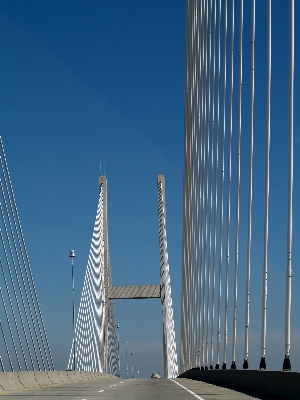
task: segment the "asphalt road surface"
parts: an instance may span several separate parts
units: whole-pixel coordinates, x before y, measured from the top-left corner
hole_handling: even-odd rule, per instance
[[[135,380],[119,379],[97,380],[94,381],[59,384],[32,389],[25,389],[21,391],[5,392],[0,393],[1,400],[40,399],[50,400],[55,399],[68,400],[110,400],[114,399],[121,400],[172,400],[176,399],[191,400],[197,399],[201,400],[249,400],[253,399],[270,400],[275,398],[246,392],[238,392],[230,389],[206,383],[182,378],[180,379],[133,379]]]

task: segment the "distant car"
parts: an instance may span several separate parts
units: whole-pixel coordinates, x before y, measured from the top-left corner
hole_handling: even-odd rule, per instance
[[[157,373],[152,373],[151,376],[151,378],[160,378],[160,375]]]

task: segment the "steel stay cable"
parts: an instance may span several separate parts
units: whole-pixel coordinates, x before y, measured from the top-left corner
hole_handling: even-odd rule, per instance
[[[227,174],[228,178],[227,201],[227,222],[226,245],[226,259],[225,282],[225,299],[224,303],[225,307],[224,314],[224,351],[223,364],[222,369],[226,369],[227,353],[228,324],[228,296],[229,274],[229,267],[230,245],[230,229],[231,197],[231,179],[232,137],[232,118],[233,96],[233,65],[234,43],[234,0],[232,0],[231,19],[231,60],[230,62],[231,66],[230,97],[229,127],[228,148],[228,169]]]
[[[202,368],[204,368],[205,358],[204,345],[205,309],[205,268],[206,255],[205,230],[206,223],[205,222],[205,209],[206,205],[205,200],[205,188],[206,154],[206,134],[205,130],[206,120],[206,52],[206,26],[205,22],[206,18],[206,2],[201,3],[204,8],[202,15],[202,44],[201,46],[202,50],[201,55],[202,64],[201,68],[203,72],[201,78],[201,93],[202,97],[201,106],[201,125],[200,129],[201,137],[200,151],[201,157],[200,167],[201,171],[201,192],[200,196],[201,201],[200,228],[201,235],[200,250],[200,290],[201,298],[200,296],[201,306],[201,360]]]
[[[209,177],[210,155],[210,103],[210,61],[209,57],[210,37],[210,21],[209,17],[210,13],[210,0],[207,0],[206,8],[205,45],[205,116],[205,126],[204,130],[205,140],[205,175],[204,179],[205,191],[205,199],[203,212],[204,212],[205,225],[204,248],[204,283],[203,298],[204,316],[203,331],[204,353],[204,360],[203,365],[206,370],[207,368],[207,359],[208,353],[206,331],[207,333],[208,317],[208,304],[207,304],[209,265]]]
[[[212,95],[212,125],[211,129],[212,133],[212,148],[211,171],[211,221],[213,218],[213,224],[212,235],[213,239],[212,258],[212,276],[211,305],[210,348],[209,364],[210,364],[209,368],[213,370],[213,336],[214,314],[214,302],[215,280],[215,264],[216,236],[216,205],[215,200],[213,203],[213,192],[214,194],[214,200],[216,197],[216,177],[215,172],[217,165],[214,166],[214,146],[217,147],[217,137],[215,119],[215,109],[216,75],[216,22],[217,24],[216,16],[217,4],[215,1],[214,8],[213,20],[214,18],[213,27],[213,72]],[[217,158],[217,153],[215,155]]]
[[[97,344],[97,339],[96,339],[94,330],[97,325],[97,320],[93,326],[92,322],[93,318],[95,321],[95,317],[92,318],[91,311],[96,309],[92,295],[93,289],[91,283],[93,281],[91,271],[91,266],[87,270],[87,279],[85,283],[84,289],[87,293],[85,302],[86,304],[86,309],[88,312],[88,316],[83,319],[87,321],[85,324],[87,325],[85,331],[89,332],[85,334],[85,339],[80,341],[85,343],[86,352],[90,357],[90,362],[93,366],[93,362],[91,357],[91,353],[95,354],[94,353],[94,349],[98,347]],[[79,320],[77,316],[76,327],[75,326],[76,335],[76,344],[79,339],[78,334],[78,328]],[[88,370],[86,364],[83,370]],[[91,345],[91,341],[92,342],[96,343],[96,345]],[[94,362],[96,365],[95,356],[94,358]],[[89,348],[87,348],[87,340]],[[78,315],[79,317],[79,312]]]
[[[168,375],[173,377],[178,375],[177,359],[175,360],[176,349],[175,332],[174,325],[173,310],[171,290],[170,277],[168,255],[167,243],[166,222],[166,218],[165,203],[164,192],[162,192],[162,197],[163,211],[163,229],[164,241],[165,263],[165,271],[164,278],[167,286],[166,290],[167,310],[167,328],[169,341],[168,346],[168,350],[167,348],[168,354],[171,350],[174,358],[167,361],[172,363],[169,367],[171,370]]]
[[[22,243],[24,250],[26,261],[24,264],[25,268],[25,272],[28,268],[29,276],[29,281],[33,291],[35,302],[38,311],[39,319],[40,323],[41,321],[42,328],[48,351],[51,363],[53,369],[54,371],[54,366],[49,344],[43,320],[39,303],[35,286],[30,265],[29,259],[26,247],[23,233],[21,225],[15,198],[13,190],[9,171],[4,150],[3,143],[0,136],[0,144],[2,153],[7,176],[12,200],[20,233]],[[46,353],[46,359],[49,366],[47,352]],[[22,254],[22,248],[20,245],[21,253]],[[23,254],[22,257],[23,260]],[[39,328],[39,322],[38,325]],[[9,195],[9,190],[8,193]],[[18,238],[18,233],[17,236]]]
[[[211,55],[213,46],[213,54],[214,52],[215,36],[215,26],[212,28],[212,20],[213,12],[212,3],[211,1],[210,13],[210,17],[209,30],[210,34],[209,57],[209,85],[210,83],[209,92],[209,112],[208,135],[210,139],[210,158],[208,167],[209,169],[209,197],[208,236],[208,260],[207,305],[207,313],[206,336],[206,366],[208,369],[208,364],[209,362],[211,367],[211,358],[209,355],[211,356],[211,352],[209,352],[209,337],[210,313],[210,303],[211,281],[211,256],[212,248],[211,250],[212,232],[212,220],[213,216],[212,211],[213,211],[212,198],[213,183],[214,147],[214,95],[215,73],[215,58],[212,64],[212,57]],[[211,80],[211,72],[213,72],[213,77]],[[214,33],[212,36],[212,29],[214,29]]]
[[[292,273],[292,222],[293,200],[293,152],[294,130],[294,17],[294,0],[290,0],[289,13],[289,132],[288,155],[288,204],[287,227],[287,255],[286,278],[286,294],[285,317],[285,356],[283,364],[283,371],[291,371],[290,354],[291,316],[291,295]]]
[[[201,24],[202,16],[199,3],[196,3],[197,10],[196,13],[197,18],[196,25],[196,35],[195,58],[195,64],[196,82],[195,86],[196,96],[196,106],[194,114],[194,123],[196,131],[196,145],[195,152],[196,150],[194,166],[196,170],[196,183],[195,187],[196,195],[195,201],[196,201],[195,207],[196,209],[195,222],[196,230],[195,249],[196,255],[195,264],[196,280],[195,278],[196,290],[195,304],[196,314],[196,324],[197,328],[196,333],[196,338],[193,351],[196,357],[195,366],[199,366],[201,362],[200,359],[200,339],[201,317],[200,311],[201,309],[201,304],[200,281],[198,269],[201,261],[200,247],[201,239],[201,183],[199,165],[201,157],[200,153],[201,151],[201,134],[200,130],[201,122],[201,96],[200,89],[202,69],[200,55],[200,39],[202,26]]]
[[[225,0],[224,13],[224,24],[223,41],[224,45],[223,68],[223,116],[222,139],[222,163],[221,178],[220,211],[220,222],[219,226],[220,230],[219,239],[219,274],[218,307],[218,316],[217,339],[217,352],[216,369],[219,369],[220,351],[220,336],[221,300],[222,273],[223,241],[223,229],[224,189],[224,169],[225,149],[226,109],[226,53],[227,31],[227,0]]]
[[[248,228],[247,251],[247,267],[246,290],[246,301],[245,324],[245,335],[244,364],[243,368],[246,369],[248,368],[248,356],[249,334],[249,318],[250,296],[250,290],[251,248],[252,224],[252,191],[253,169],[253,130],[254,108],[254,57],[255,35],[255,0],[252,0],[252,7],[251,38],[251,61],[250,84],[250,124],[249,147],[249,166],[248,189]]]
[[[17,295],[11,270],[5,245],[4,239],[1,228],[0,231],[0,235],[2,246],[2,247],[4,251],[5,258],[8,269],[9,274],[12,287],[18,312],[19,312],[19,316],[27,348],[31,363],[33,369],[34,371],[34,365],[32,357],[25,327]],[[26,357],[24,360],[27,371],[28,369],[27,362],[25,361]],[[23,357],[25,357],[25,353],[23,353]],[[3,273],[4,275],[4,270]]]
[[[186,79],[185,102],[185,135],[184,144],[185,142],[184,155],[184,188],[183,192],[184,196],[183,201],[183,212],[184,216],[183,233],[182,269],[182,296],[183,300],[182,305],[182,318],[181,351],[181,371],[188,369],[188,347],[187,349],[189,326],[189,312],[188,295],[189,291],[188,266],[188,251],[189,253],[188,245],[189,241],[188,239],[189,231],[186,226],[188,222],[188,213],[189,201],[188,197],[189,163],[189,118],[187,118],[188,112],[187,114],[190,96],[190,67],[189,69],[190,61],[190,48],[189,44],[191,35],[190,32],[190,23],[191,7],[188,6],[192,3],[186,2],[186,24],[187,28],[186,37]]]
[[[0,202],[0,210],[1,214],[7,241],[14,270],[15,275],[22,304],[25,315],[25,317],[29,331],[29,333],[33,347],[34,352],[39,370],[40,370],[40,365],[35,345],[35,342],[33,337],[29,319],[24,299],[22,290],[19,279],[15,262],[14,257],[13,250],[11,246],[9,235],[2,206]],[[0,186],[7,216],[11,233],[13,235],[7,204],[5,197],[2,181],[0,179]],[[28,306],[30,312],[31,320],[33,320],[31,309],[28,300],[29,300],[25,286],[24,278],[21,272],[23,286],[25,293]],[[12,236],[20,270],[21,271],[21,267],[14,239],[14,237]],[[37,334],[36,335],[37,342],[38,343]],[[35,325],[33,324],[33,325],[35,329]],[[40,346],[39,349],[40,351]],[[36,329],[35,332],[36,333]]]
[[[264,369],[266,367],[265,362],[266,336],[266,322],[267,300],[267,282],[268,260],[268,231],[269,209],[269,177],[270,155],[270,112],[271,90],[271,1],[268,1],[268,5],[267,18],[268,22],[267,27],[267,66],[266,111],[266,142],[265,165],[265,187],[264,210],[264,246],[262,286],[262,319],[261,342],[261,363],[260,367]]]
[[[16,267],[11,246],[7,228],[3,211],[2,205],[0,202],[0,210],[1,214],[7,241],[10,252],[11,258],[13,265],[19,291],[23,308],[25,315],[25,317],[29,331],[30,336],[34,351],[38,365],[38,366],[40,370],[40,367],[34,341],[27,312],[25,304],[24,299],[19,280],[17,273]],[[0,186],[2,190],[2,185],[0,180]],[[5,202],[5,197],[4,199],[4,204]],[[33,368],[34,370],[34,365]]]
[[[195,332],[196,310],[195,291],[196,293],[196,250],[195,241],[196,227],[195,229],[196,222],[195,215],[196,193],[196,188],[195,167],[196,159],[195,152],[196,154],[197,131],[197,122],[194,118],[191,122],[190,128],[191,132],[190,152],[191,158],[190,164],[191,170],[190,174],[191,178],[190,183],[190,226],[191,238],[190,242],[192,245],[190,248],[190,260],[191,270],[189,278],[191,287],[190,298],[190,313],[189,326],[190,330],[189,335],[191,345],[189,351],[189,363],[190,367],[194,366],[195,358],[195,345],[196,339]],[[197,39],[198,34],[197,27],[198,27],[197,20],[198,16],[196,11],[194,15],[192,30],[193,30],[193,73],[191,77],[191,107],[194,111],[197,106],[197,93],[196,89],[197,81],[197,71],[196,67],[197,59],[197,48],[198,44]]]
[[[242,43],[243,35],[243,0],[240,0],[240,20],[239,43],[239,80],[238,103],[238,135],[237,154],[236,187],[236,221],[235,244],[235,261],[234,284],[234,301],[233,324],[232,347],[232,361],[231,368],[236,370],[236,336],[237,314],[237,288],[238,283],[237,279],[238,275],[238,269],[239,237],[239,220],[240,198],[240,166],[241,144],[241,129],[242,97],[242,61],[243,41]]]
[[[21,365],[19,359],[15,342],[10,322],[8,315],[8,314],[1,287],[0,288],[0,294],[4,311],[6,319],[6,323],[7,322],[11,340],[12,340],[13,347],[17,361],[19,369],[21,370]],[[14,369],[12,365],[11,366],[12,372],[14,372]],[[1,259],[0,262],[1,264]]]
[[[6,340],[5,335],[3,330],[2,321],[0,321],[0,327],[4,343],[6,351],[9,361],[10,367],[11,367],[11,371],[14,372],[13,366],[11,358],[9,351],[8,345]],[[4,371],[4,366],[3,368],[3,373]],[[1,360],[2,362],[2,357]]]
[[[27,291],[21,264],[14,235],[14,233],[9,212],[2,181],[0,181],[0,184],[5,207],[7,217],[14,248],[18,263],[25,295],[31,319],[42,362],[45,369],[44,360],[42,354],[34,320]],[[35,347],[35,343],[32,334],[30,324],[28,318],[21,288],[17,272],[12,249],[10,242],[8,231],[6,224],[4,215],[1,206],[2,217],[4,226],[12,260],[20,294],[30,334],[39,370],[40,370],[40,366],[37,354]],[[4,180],[8,196],[11,212],[12,210],[12,216],[14,223],[16,231],[17,237],[18,235],[15,218],[14,216],[10,197],[8,193],[8,187],[2,162],[2,158],[0,156],[0,162]],[[19,236],[18,238],[19,247],[20,245]],[[22,255],[23,262],[24,262],[23,253]]]
[[[100,276],[100,270],[98,277],[96,273],[93,252],[94,254],[93,246],[97,248],[99,244],[97,242],[103,233],[103,226],[101,230],[103,223],[103,218],[101,218],[101,193],[100,193],[92,241],[85,278],[76,323],[75,331],[78,332],[79,330],[81,314],[84,322],[87,319],[88,323],[83,322],[83,330],[87,329],[91,333],[84,336],[91,338],[93,338],[94,345],[92,347],[92,351],[94,358],[92,361],[92,368],[96,369],[97,362],[95,348],[98,350],[97,338],[95,337],[100,335],[95,335],[95,328],[98,332],[98,323],[100,326],[100,322],[95,321],[95,315],[93,318],[95,322],[93,326],[92,323],[91,310],[97,310],[97,293],[102,293],[99,285],[101,285]],[[86,342],[86,339],[82,340],[82,336],[77,333],[78,349],[78,360],[75,361],[80,365],[85,365],[83,370],[88,370],[88,364],[85,363],[81,364],[81,349],[80,345],[82,342]],[[73,340],[69,361],[69,366],[70,364],[71,355],[74,348],[74,342]],[[89,314],[88,318],[85,318],[86,310],[88,310]],[[97,351],[98,357],[98,363],[100,363],[99,355]],[[99,268],[102,261],[100,260]],[[100,282],[97,284],[95,280]],[[83,352],[83,358],[85,357]]]
[[[201,92],[202,96],[201,107],[201,125],[200,129],[201,139],[201,154],[201,179],[200,177],[201,185],[201,209],[200,220],[201,244],[200,255],[201,253],[200,262],[200,290],[201,298],[200,296],[201,306],[201,360],[202,368],[204,368],[205,358],[204,340],[205,318],[205,287],[206,279],[205,274],[206,270],[205,266],[206,262],[206,237],[205,233],[206,229],[206,218],[205,211],[206,207],[205,184],[206,160],[206,87],[206,12],[206,7],[207,1],[203,2],[202,23],[202,42],[201,46],[202,50],[202,61]]]
[[[210,365],[210,369],[213,369],[213,361],[214,339],[214,330],[215,308],[215,295],[216,273],[216,258],[217,236],[217,217],[218,195],[218,166],[219,162],[218,147],[219,123],[219,114],[220,92],[220,32],[221,4],[221,0],[219,1],[218,22],[218,62],[217,85],[217,108],[215,130],[216,137],[215,144],[215,158],[214,181],[214,229],[213,262],[213,273],[212,296],[212,304],[211,327],[211,344]],[[217,5],[215,2],[215,23],[214,38],[216,35],[216,13]],[[216,51],[216,44],[215,46],[215,53]]]
[[[31,317],[32,322],[36,336],[37,342],[40,350],[40,347],[38,337],[36,332],[36,328],[30,305],[30,301],[29,301],[21,265],[14,236],[13,231],[12,225],[10,220],[9,213],[6,200],[5,201],[4,189],[1,183],[1,187],[6,211],[8,218],[11,234],[20,270],[23,285]],[[15,233],[16,233],[22,260],[25,266],[25,262],[23,253],[16,222],[13,208],[9,191],[9,186],[6,179],[4,165],[0,156],[0,163],[3,175],[6,191],[8,197],[11,213],[15,228]],[[37,317],[35,304],[33,300],[31,287],[28,280],[28,275],[25,267],[25,274],[27,279],[28,287],[32,301],[32,303],[38,326],[42,342],[48,365],[49,366],[46,350],[44,345],[43,337],[40,328],[38,317]],[[0,137],[0,143],[2,146],[2,151],[4,159],[4,163],[6,166],[6,171],[8,174],[8,169],[7,164],[5,158],[4,150],[2,142]],[[44,367],[43,355],[41,351],[40,352],[41,358]],[[12,188],[9,176],[8,176],[11,192]]]
[[[2,273],[5,286],[7,295],[9,300],[10,307],[12,312],[13,318],[15,325],[19,342],[21,349],[22,354],[25,365],[26,370],[28,370],[28,367],[26,358],[19,330],[17,320],[15,314],[14,307],[13,309],[13,304],[8,286],[8,285],[5,272],[3,266],[1,259],[0,260],[0,266]],[[2,239],[2,233],[0,229],[0,235]],[[21,371],[21,366],[18,361],[18,364]],[[1,293],[2,295],[2,291],[1,289]],[[17,359],[19,359],[18,356]],[[4,304],[4,299],[3,302]]]

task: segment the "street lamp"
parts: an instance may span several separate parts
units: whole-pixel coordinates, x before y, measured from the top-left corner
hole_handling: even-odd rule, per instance
[[[133,378],[133,362],[131,360],[132,366],[132,380]],[[133,356],[133,353],[131,351],[131,356]]]
[[[120,326],[118,323],[116,327],[117,327],[118,346],[118,350],[119,364],[119,376],[120,374],[120,358],[119,343],[119,333],[118,328],[119,330]]]
[[[117,331],[118,343],[118,352],[119,350],[119,331]],[[116,326],[118,330],[120,327],[120,325],[118,324]]]
[[[72,289],[73,307],[73,324],[74,342],[74,346],[73,351],[74,349],[73,360],[73,369],[75,372],[76,368],[76,347],[75,328],[75,309],[74,290],[74,269],[73,260],[76,256],[75,257],[75,252],[74,250],[70,250],[70,252],[69,256],[72,260]]]
[[[128,378],[128,364],[127,351],[127,340],[126,342],[126,357],[127,371],[127,380]]]

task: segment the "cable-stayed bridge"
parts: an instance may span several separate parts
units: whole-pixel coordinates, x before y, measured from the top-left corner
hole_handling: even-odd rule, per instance
[[[178,368],[168,257],[166,225],[165,181],[163,173],[157,177],[158,203],[158,231],[160,258],[160,283],[152,285],[130,286],[112,286],[108,239],[107,202],[107,181],[105,176],[99,176],[99,195],[95,223],[79,307],[74,328],[74,333],[67,370],[103,373],[115,376],[120,376],[119,345],[116,330],[114,299],[152,299],[160,298],[162,306],[163,330],[164,374],[171,379],[178,375]],[[1,156],[0,161],[2,173],[0,183],[2,198],[0,205],[4,234],[0,228],[1,247],[4,260],[0,259],[0,264],[5,290],[0,289],[0,293],[5,317],[0,326],[5,351],[0,360],[2,371],[33,371],[54,370],[54,366],[37,296],[21,226],[3,145],[1,140]],[[73,257],[75,252],[71,251]]]
[[[196,379],[211,380],[233,384],[247,380],[261,389],[260,379],[268,379],[267,327],[268,301],[269,240],[272,157],[272,109],[280,116],[282,98],[277,99],[271,96],[272,73],[278,57],[287,58],[287,68],[281,74],[287,78],[286,100],[288,104],[287,127],[282,134],[282,152],[286,152],[286,172],[276,178],[281,194],[287,197],[282,209],[286,214],[286,243],[281,244],[286,255],[284,272],[285,292],[278,294],[285,304],[284,341],[277,351],[282,353],[281,371],[272,378],[279,386],[289,379],[289,386],[298,384],[291,372],[293,364],[291,334],[292,256],[293,210],[298,212],[297,202],[293,208],[294,140],[294,0],[282,4],[282,8],[289,16],[288,45],[283,53],[277,54],[272,43],[274,28],[271,0],[266,0],[265,15],[258,16],[265,26],[265,38],[257,38],[257,4],[255,0],[186,0],[186,60],[184,150],[181,331],[180,346],[180,372]],[[91,246],[67,369],[119,375],[119,359],[114,308],[114,299],[162,298],[165,377],[172,378],[177,376],[177,360],[166,234],[164,176],[158,175],[158,202],[161,284],[138,286],[113,286],[109,258],[107,208],[107,184],[105,175],[99,178],[99,200]],[[6,271],[1,266],[7,299],[2,300],[9,335],[0,327],[7,358],[2,355],[1,366],[10,365],[11,370],[20,369],[52,369],[53,365],[34,285],[11,186],[7,165],[2,145],[3,203],[6,214],[2,215],[5,238],[1,238]],[[260,345],[260,358],[254,366],[249,360],[249,344],[251,340],[251,304],[253,300],[251,282],[254,274],[260,274],[262,283],[261,310],[256,310],[261,316]],[[260,221],[263,232],[261,244],[261,268],[253,268],[253,244],[256,233],[253,223],[257,209],[252,206],[255,199],[253,188],[263,175],[263,185],[260,189],[263,206]],[[237,352],[237,329],[243,324],[243,353]],[[265,40],[266,53],[257,55],[256,48],[258,40]],[[245,307],[243,318],[238,314],[238,301],[243,294]],[[256,153],[262,160],[263,167],[256,171],[254,164]],[[264,79],[257,80],[262,64],[265,69]],[[239,274],[242,269],[245,277],[242,287],[239,283]],[[246,249],[245,259],[241,260],[241,249],[244,242]],[[257,147],[256,142],[261,143],[263,138],[264,155]],[[264,104],[264,109],[257,110],[256,100]],[[246,218],[246,224],[241,224],[242,211]],[[245,41],[245,27],[249,27],[248,35]],[[247,137],[247,145],[243,146],[243,137]],[[260,369],[254,375],[249,369]],[[259,130],[256,119],[259,114]]]

